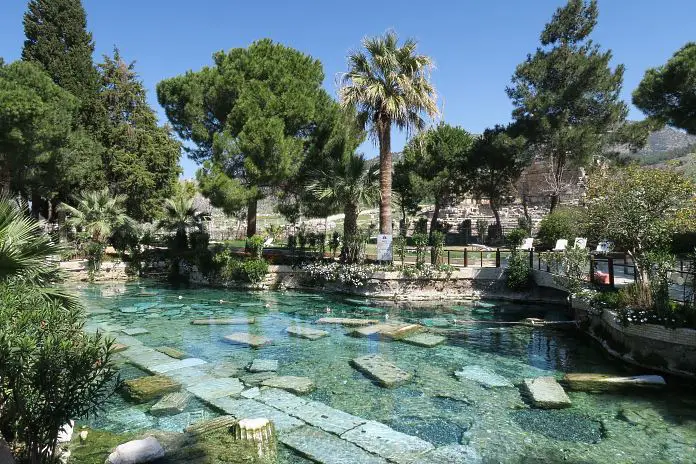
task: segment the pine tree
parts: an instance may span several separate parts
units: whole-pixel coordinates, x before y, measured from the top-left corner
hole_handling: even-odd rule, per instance
[[[23,59],[40,65],[51,77],[55,83],[81,100],[79,122],[91,131],[99,130],[102,125],[101,117],[103,113],[98,106],[99,78],[98,73],[93,63],[94,44],[91,33],[87,31],[86,13],[80,0],[30,0],[24,19],[24,26],[26,38],[22,54]]]
[[[102,78],[101,100],[107,114],[108,125],[102,142],[106,148],[104,155],[104,165],[108,182],[115,193],[126,195],[126,210],[128,215],[138,220],[153,220],[161,210],[165,198],[169,196],[179,174],[180,143],[173,138],[170,128],[158,126],[156,115],[146,100],[146,91],[135,70],[133,63],[128,64],[121,57],[119,51],[115,48],[113,57],[104,56],[104,62],[99,65]]]
[[[507,91],[514,104],[513,116],[521,132],[530,143],[532,149],[546,160],[550,170],[548,180],[552,211],[556,207],[566,187],[567,169],[586,165],[594,155],[600,154],[616,141],[615,131],[623,128],[628,111],[626,104],[619,98],[623,77],[624,68],[621,64],[614,69],[610,67],[611,51],[602,52],[589,38],[597,22],[598,10],[596,1],[570,0],[566,5],[558,9],[541,34],[541,47],[518,66]]]

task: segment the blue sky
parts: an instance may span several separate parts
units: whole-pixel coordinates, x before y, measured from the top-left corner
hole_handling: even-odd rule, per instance
[[[337,76],[346,69],[345,57],[350,50],[359,47],[361,38],[393,29],[403,37],[411,36],[419,41],[420,51],[433,57],[436,64],[433,79],[441,98],[444,120],[476,133],[495,124],[509,122],[511,105],[504,91],[516,66],[536,48],[540,31],[563,0],[458,0],[430,2],[357,0],[347,3],[305,0],[281,1],[185,0],[83,0],[88,16],[88,26],[94,35],[97,61],[116,44],[126,60],[136,60],[136,69],[149,91],[148,98],[164,123],[165,117],[156,100],[155,87],[159,80],[210,64],[212,52],[247,45],[256,39],[269,37],[320,59],[325,69],[327,90],[335,97]],[[693,34],[696,15],[696,0],[600,0],[600,19],[593,38],[604,47],[614,50],[614,62],[626,65],[623,97],[627,101],[647,68],[662,64],[681,46],[696,38]],[[0,55],[8,62],[19,58],[24,38],[22,23],[26,0],[3,0],[0,9]],[[183,157],[184,176],[191,177],[195,173],[196,165]],[[395,133],[392,146],[395,151],[403,146],[404,136]],[[371,142],[362,147],[368,157],[376,156],[377,150]],[[631,107],[631,119],[642,119],[640,112]]]

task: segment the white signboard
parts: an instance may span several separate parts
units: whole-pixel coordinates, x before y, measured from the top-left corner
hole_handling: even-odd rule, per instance
[[[382,234],[377,235],[377,260],[380,261],[389,261],[389,262],[393,260],[392,245],[392,235]]]

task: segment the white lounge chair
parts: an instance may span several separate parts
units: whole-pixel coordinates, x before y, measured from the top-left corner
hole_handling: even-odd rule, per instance
[[[270,246],[273,242],[273,237],[269,237],[264,241],[263,246],[266,247]]]
[[[568,245],[568,240],[566,239],[558,239],[553,250],[554,251],[565,251]]]
[[[532,250],[533,248],[533,240],[535,240],[531,237],[524,239],[519,249],[522,250]]]
[[[575,240],[574,244],[574,248],[579,248],[583,249],[586,248],[587,244],[587,238],[576,237]]]
[[[606,253],[610,251],[611,247],[611,242],[604,240],[599,242],[597,246],[595,251],[598,253]]]

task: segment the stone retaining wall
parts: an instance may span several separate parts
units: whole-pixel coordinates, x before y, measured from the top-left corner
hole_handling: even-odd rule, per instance
[[[132,279],[126,272],[126,263],[113,261],[105,261],[98,272],[94,276],[92,281],[98,282],[119,281],[126,281]],[[59,266],[64,272],[68,281],[79,282],[87,282],[91,280],[87,268],[87,260],[62,261]]]

